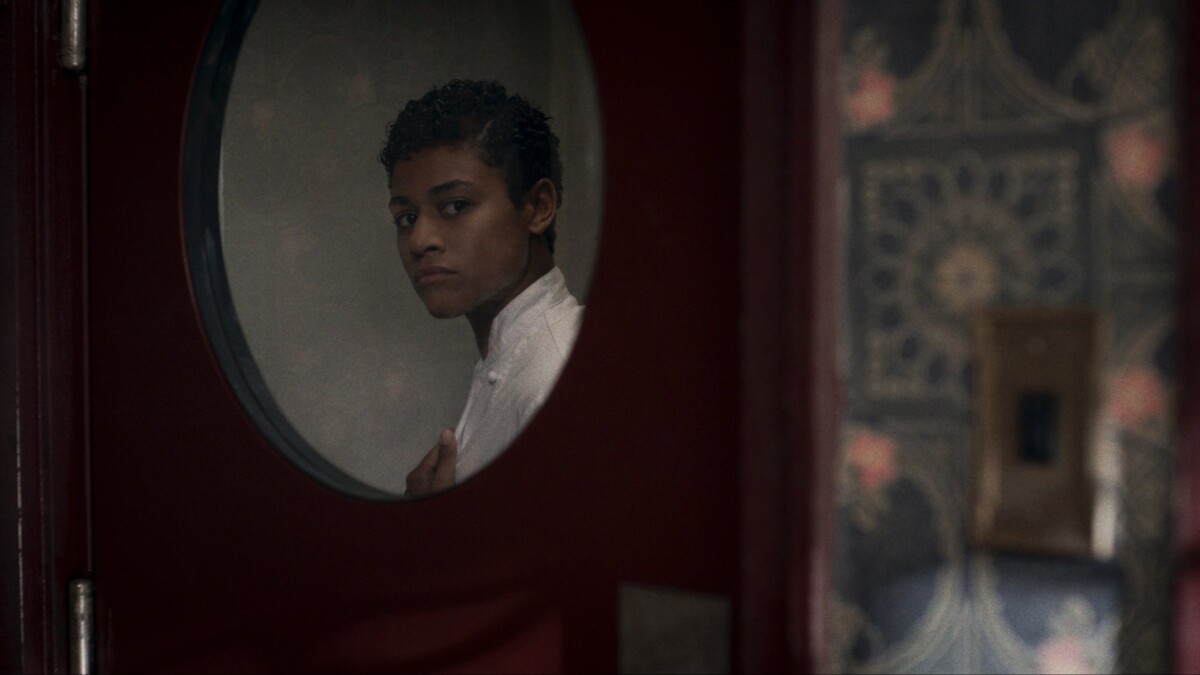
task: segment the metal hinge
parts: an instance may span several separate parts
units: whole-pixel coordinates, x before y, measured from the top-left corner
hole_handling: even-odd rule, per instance
[[[69,614],[70,623],[68,632],[69,646],[69,672],[74,675],[89,675],[94,673],[94,632],[93,583],[85,578],[71,581],[68,590]]]
[[[85,0],[62,0],[61,9],[62,22],[61,27],[61,51],[60,56],[63,68],[74,71],[82,71],[86,61],[86,15]]]

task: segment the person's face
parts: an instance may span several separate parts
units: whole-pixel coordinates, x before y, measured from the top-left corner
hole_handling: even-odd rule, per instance
[[[429,147],[394,165],[389,207],[397,228],[397,246],[406,272],[431,315],[442,319],[485,312],[494,314],[518,293],[530,256],[530,234],[536,231],[533,207],[527,203],[517,208],[510,199],[502,170],[485,164],[474,149],[466,145]]]

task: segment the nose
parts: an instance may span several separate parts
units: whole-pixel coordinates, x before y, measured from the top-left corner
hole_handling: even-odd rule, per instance
[[[409,231],[407,241],[408,253],[416,259],[433,252],[444,250],[444,243],[440,227],[432,218],[418,217]]]

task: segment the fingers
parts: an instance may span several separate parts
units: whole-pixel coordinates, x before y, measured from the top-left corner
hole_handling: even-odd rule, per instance
[[[422,459],[418,464],[406,477],[406,491],[405,496],[419,496],[429,493],[432,479],[438,462],[439,452],[439,445],[435,445]]]
[[[406,477],[406,497],[423,496],[452,487],[455,482],[455,469],[457,450],[457,442],[452,429],[443,429],[436,444]]]
[[[431,488],[435,491],[447,489],[455,484],[455,471],[457,455],[457,440],[452,429],[442,429],[438,444],[435,449],[438,453],[438,461],[431,480]]]

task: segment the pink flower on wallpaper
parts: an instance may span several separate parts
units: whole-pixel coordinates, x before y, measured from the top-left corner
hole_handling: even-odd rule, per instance
[[[890,120],[895,115],[897,83],[895,76],[888,72],[869,66],[862,70],[855,89],[850,95],[847,102],[847,108],[851,125],[856,129],[866,129]]]
[[[1167,405],[1166,387],[1157,372],[1151,368],[1132,368],[1118,373],[1111,381],[1109,393],[1109,410],[1121,428],[1135,428],[1149,420],[1160,418],[1165,414]]]
[[[870,431],[861,431],[852,434],[847,455],[850,463],[856,468],[860,483],[865,489],[874,490],[888,486],[897,477],[896,458],[896,443],[890,436]]]
[[[1115,180],[1120,185],[1132,188],[1152,189],[1158,186],[1167,171],[1170,154],[1168,143],[1163,137],[1148,134],[1141,124],[1129,124],[1108,134],[1105,140],[1108,161]]]
[[[1042,643],[1037,650],[1039,665],[1039,672],[1049,674],[1092,674],[1094,670],[1084,648],[1082,640],[1078,636],[1070,635],[1064,635],[1047,640]]]

